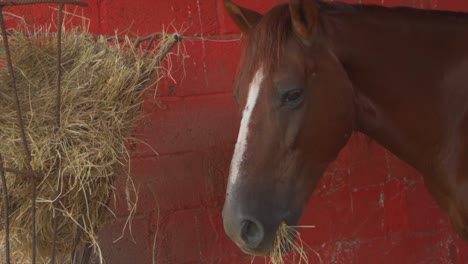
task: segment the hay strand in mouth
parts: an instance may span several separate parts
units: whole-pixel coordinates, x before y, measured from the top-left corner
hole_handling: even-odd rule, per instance
[[[303,263],[308,264],[309,262],[308,257],[304,249],[304,245],[300,236],[299,232],[293,227],[288,225],[284,222],[282,222],[279,227],[277,233],[276,238],[273,245],[273,249],[270,254],[270,263],[275,264],[284,264],[284,255],[291,249],[293,256],[294,256],[299,258],[297,263]]]
[[[125,169],[129,162],[127,146],[133,142],[132,132],[136,123],[141,117],[140,111],[146,91],[152,87],[153,73],[160,69],[161,59],[180,38],[178,34],[161,34],[159,45],[155,50],[135,49],[129,38],[96,37],[79,28],[63,32],[62,39],[62,51],[61,109],[56,108],[57,66],[57,35],[45,31],[29,33],[13,32],[10,36],[12,55],[26,131],[26,138],[30,147],[32,159],[30,163],[22,153],[21,135],[15,112],[14,98],[9,92],[10,76],[6,68],[4,58],[0,60],[0,152],[4,158],[6,185],[8,191],[8,211],[10,222],[10,241],[12,252],[12,263],[28,263],[31,255],[31,218],[30,191],[33,187],[37,192],[37,263],[49,263],[54,235],[53,223],[55,218],[58,232],[55,243],[58,263],[71,263],[70,256],[77,236],[80,247],[91,244],[99,254],[97,231],[102,224],[104,212],[108,209],[107,205],[113,191],[115,179],[120,175],[128,175]],[[17,174],[10,171],[28,171],[29,164],[39,176],[34,184],[32,177]],[[60,110],[60,126],[57,130],[56,113]],[[0,238],[5,237],[5,230],[0,230]],[[57,167],[57,160],[61,161],[59,171]]]
[[[278,228],[276,237],[273,245],[273,249],[269,256],[270,260],[269,263],[274,264],[284,264],[285,262],[284,258],[288,251],[292,251],[293,263],[302,264],[309,264],[309,258],[307,254],[307,251],[311,251],[318,257],[319,263],[323,263],[321,258],[317,251],[308,246],[301,238],[300,233],[297,229],[306,229],[315,228],[314,225],[289,226],[283,221]]]

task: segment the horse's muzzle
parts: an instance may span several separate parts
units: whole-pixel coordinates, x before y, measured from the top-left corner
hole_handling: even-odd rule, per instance
[[[241,221],[240,226],[240,237],[241,239],[247,247],[251,249],[255,249],[259,247],[259,246],[263,240],[264,236],[264,229],[262,225],[258,221],[245,219]]]
[[[271,248],[271,244],[268,240],[268,236],[266,236],[265,229],[264,225],[259,221],[255,219],[236,216],[232,217],[230,212],[229,214],[225,208],[223,211],[223,218],[224,228],[227,235],[246,253],[253,255],[261,256],[265,256],[269,254]]]
[[[247,213],[246,210],[239,209],[238,205],[233,206],[228,202],[226,202],[223,211],[223,223],[226,234],[246,253],[258,256],[268,256],[271,252],[278,228],[283,219],[279,217],[277,218],[263,214],[253,213]]]

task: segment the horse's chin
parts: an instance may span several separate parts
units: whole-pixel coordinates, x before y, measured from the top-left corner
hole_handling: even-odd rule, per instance
[[[247,248],[246,248],[239,246],[240,249],[245,253],[252,256],[259,257],[270,257],[274,254],[273,252],[273,248],[272,248],[268,251],[258,251]],[[291,251],[292,249],[292,245],[290,244],[284,246],[276,252],[274,253],[277,255],[284,256],[288,255]],[[295,239],[295,236],[294,238],[291,239]]]
[[[266,252],[254,250],[245,247],[239,246],[240,249],[245,253],[254,257],[266,257],[270,256],[270,251]]]
[[[255,249],[250,248],[244,245],[240,245],[236,243],[239,248],[245,253],[252,256],[259,257],[266,257],[270,256],[273,249],[273,243],[267,248],[264,247]]]

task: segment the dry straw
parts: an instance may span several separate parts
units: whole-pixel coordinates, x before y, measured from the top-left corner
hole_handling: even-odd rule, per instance
[[[273,248],[269,256],[270,260],[269,263],[274,264],[284,264],[285,262],[284,258],[288,251],[292,251],[292,263],[303,264],[308,264],[309,261],[308,253],[304,247],[316,254],[320,264],[322,261],[320,255],[314,250],[305,244],[302,240],[299,233],[298,228],[315,228],[315,226],[289,226],[283,221],[278,228],[275,240],[273,244]]]
[[[92,245],[98,254],[97,232],[103,221],[103,217],[113,190],[116,177],[127,174],[126,170],[129,160],[127,145],[133,141],[131,133],[138,119],[145,93],[157,79],[151,78],[160,66],[160,62],[169,48],[179,40],[178,35],[161,34],[158,48],[147,51],[136,49],[128,38],[96,37],[77,29],[63,33],[62,48],[62,90],[61,125],[58,131],[56,127],[57,45],[56,35],[48,32],[35,32],[31,34],[15,32],[10,37],[12,54],[28,140],[32,155],[32,168],[40,176],[37,180],[37,249],[38,263],[47,263],[50,258],[54,236],[53,219],[58,213],[58,232],[56,244],[57,263],[70,263],[74,246]],[[9,204],[8,211],[10,219],[10,241],[12,249],[12,263],[29,263],[31,254],[31,177],[12,173],[6,173]],[[23,171],[27,170],[13,98],[10,87],[11,80],[3,58],[0,64],[0,152],[7,168]],[[0,230],[0,240],[3,244],[5,232]],[[61,164],[60,176],[56,165],[59,159]]]

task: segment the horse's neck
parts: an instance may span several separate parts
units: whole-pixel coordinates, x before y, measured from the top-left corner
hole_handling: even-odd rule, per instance
[[[468,83],[468,15],[400,9],[392,10],[370,7],[365,7],[346,14],[332,14],[324,24],[337,54],[347,71],[354,87],[357,117],[357,129],[367,134],[424,173],[445,173],[447,163],[457,162],[449,157],[460,140],[467,137],[459,134],[467,131]]]

